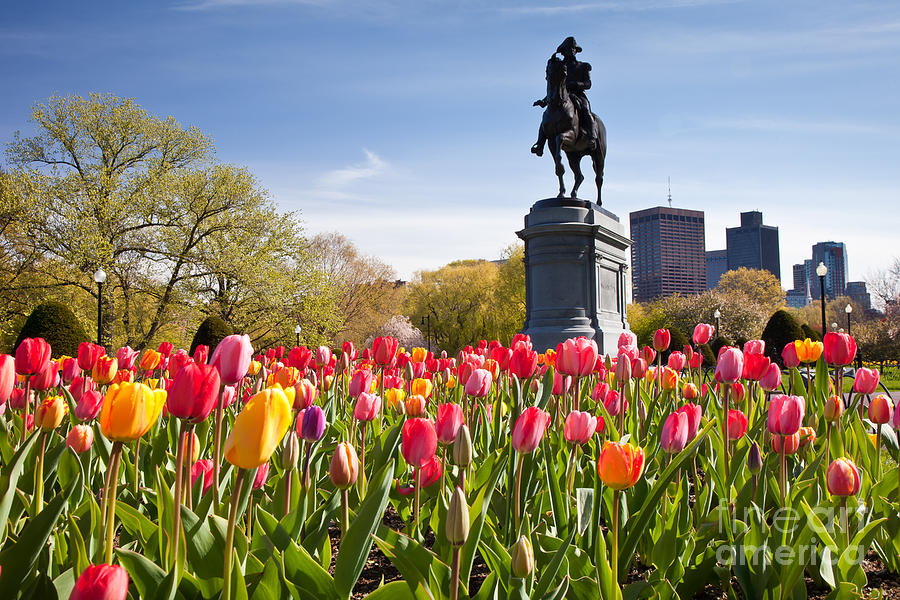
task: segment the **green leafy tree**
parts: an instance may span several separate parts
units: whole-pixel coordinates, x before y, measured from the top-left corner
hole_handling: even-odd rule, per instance
[[[722,275],[716,288],[718,292],[730,296],[743,296],[762,306],[767,306],[773,309],[778,308],[784,305],[785,295],[780,282],[771,272],[761,269],[751,269],[742,267],[737,269],[729,271]]]

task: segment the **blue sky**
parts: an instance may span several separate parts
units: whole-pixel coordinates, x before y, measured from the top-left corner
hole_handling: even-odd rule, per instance
[[[8,142],[15,130],[29,131],[29,106],[53,94],[107,92],[133,98],[150,111],[199,128],[214,139],[220,160],[249,166],[284,209],[300,210],[308,232],[343,231],[364,251],[391,263],[402,277],[461,258],[495,258],[514,238],[531,203],[557,193],[550,159],[529,154],[541,113],[530,103],[544,94],[544,62],[566,35],[574,35],[584,51],[579,57],[593,65],[592,106],[607,126],[609,142],[603,203],[627,222],[627,213],[665,202],[667,176],[671,177],[674,206],[707,211],[707,249],[724,248],[726,226],[738,225],[740,210],[762,209],[766,223],[780,226],[783,284],[790,288],[790,265],[809,256],[812,243],[833,239],[847,243],[851,279],[860,279],[898,255],[900,185],[900,5],[894,2],[665,0],[541,2],[294,0],[178,0],[153,2],[5,2],[0,21],[0,142]],[[594,199],[593,187],[585,183],[583,197]]]

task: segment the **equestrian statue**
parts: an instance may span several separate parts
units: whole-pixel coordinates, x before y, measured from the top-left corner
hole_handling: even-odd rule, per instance
[[[571,191],[571,197],[576,198],[578,189],[584,179],[580,164],[583,156],[590,156],[593,164],[597,189],[597,204],[602,206],[601,191],[606,150],[606,131],[603,122],[592,112],[585,91],[591,88],[590,70],[592,65],[576,60],[576,54],[582,51],[571,35],[565,39],[548,61],[546,69],[547,92],[545,97],[534,102],[533,106],[545,108],[536,143],[532,146],[531,152],[542,157],[545,142],[554,161],[556,174],[559,180],[559,197],[565,197],[564,172],[561,155],[564,151],[574,175],[574,184]]]

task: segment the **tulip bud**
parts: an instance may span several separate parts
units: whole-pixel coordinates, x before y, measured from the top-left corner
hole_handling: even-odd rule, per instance
[[[93,430],[89,425],[80,424],[73,427],[70,431],[66,439],[66,445],[71,448],[77,453],[85,452],[91,448],[94,438]]]
[[[615,372],[615,376],[618,383],[620,384],[627,381],[631,378],[631,361],[626,355],[620,354],[617,360]]]
[[[534,567],[534,556],[532,546],[530,542],[526,536],[522,535],[513,547],[511,553],[511,571],[514,577],[521,578],[529,577]]]
[[[98,599],[109,600],[123,600],[127,597],[129,578],[127,572],[123,567],[115,565],[100,564],[98,565],[89,565],[81,574],[76,581],[70,596],[70,600],[94,600]]]
[[[832,396],[827,399],[824,407],[823,414],[826,421],[830,422],[834,422],[839,420],[844,410],[842,398],[836,396]]]
[[[472,464],[473,454],[473,450],[471,437],[469,429],[466,424],[462,424],[457,431],[453,446],[453,462],[458,466],[465,468]]]
[[[748,454],[748,468],[754,475],[757,474],[761,471],[763,464],[763,458],[758,445],[755,440],[752,444]]]
[[[329,474],[332,482],[338,489],[346,489],[354,485],[357,480],[359,468],[359,464],[357,454],[353,446],[346,442],[340,442],[336,448],[330,464]]]
[[[300,451],[300,445],[298,436],[296,431],[291,431],[284,449],[282,459],[282,466],[287,471],[293,471],[296,467],[299,459]]]
[[[191,437],[185,441],[186,445],[186,454],[191,465],[199,459],[200,449],[200,443],[199,438],[196,432],[191,432]]]
[[[446,536],[451,545],[456,546],[462,546],[467,540],[469,532],[469,514],[467,502],[462,488],[457,486],[451,496],[448,511],[446,525]]]

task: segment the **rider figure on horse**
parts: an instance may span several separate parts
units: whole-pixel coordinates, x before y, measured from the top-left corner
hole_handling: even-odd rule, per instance
[[[556,52],[562,56],[567,69],[566,80],[566,88],[578,113],[579,127],[578,136],[589,140],[589,151],[597,148],[599,134],[594,126],[590,104],[584,92],[592,87],[590,78],[591,64],[576,60],[576,54],[583,50],[577,44],[573,36],[569,36],[558,47]],[[530,149],[534,154],[541,156],[543,152],[543,147],[546,140],[539,131],[538,141]],[[553,91],[548,87],[547,95],[542,99],[535,101],[532,105],[544,107],[550,102]]]

